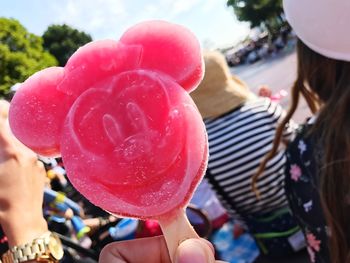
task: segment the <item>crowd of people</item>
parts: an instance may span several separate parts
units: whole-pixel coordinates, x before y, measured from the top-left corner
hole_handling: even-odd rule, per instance
[[[272,35],[266,32],[261,33],[254,39],[250,39],[245,41],[234,48],[229,50],[225,52],[225,57],[227,62],[230,67],[255,63],[255,62],[275,56],[289,46],[294,46],[295,40],[296,39],[294,33],[288,24],[284,25],[286,26],[282,26],[278,32]]]
[[[350,21],[348,14],[350,6],[346,0],[331,3],[327,0],[306,0],[302,3],[292,0],[284,0],[284,9],[288,21],[298,37],[297,50],[297,78],[291,90],[291,105],[287,112],[268,98],[271,94],[265,90],[262,97],[252,93],[244,82],[235,76],[231,76],[225,57],[217,52],[204,52],[205,76],[197,89],[190,94],[202,115],[208,135],[209,145],[209,161],[205,176],[192,200],[192,213],[197,213],[197,218],[191,221],[199,231],[205,226],[201,239],[189,239],[180,243],[176,251],[175,262],[220,262],[215,259],[215,248],[209,241],[212,230],[217,231],[228,221],[233,221],[235,225],[233,234],[236,239],[246,231],[255,240],[260,256],[250,262],[284,262],[299,251],[308,251],[309,262],[324,263],[350,263],[349,193],[350,153],[349,123],[350,89],[350,37],[345,33]],[[170,262],[166,243],[156,222],[134,222],[112,216],[91,204],[72,187],[65,176],[64,165],[60,159],[38,159],[36,155],[16,140],[12,135],[7,121],[8,103],[0,100],[0,222],[3,232],[0,241],[4,262],[29,262],[37,259],[27,257],[27,248],[37,245],[35,254],[47,253],[36,244],[55,238],[54,232],[60,234],[59,239],[64,243],[63,252],[59,240],[54,239],[57,248],[44,255],[52,262],[122,262]],[[301,97],[305,99],[313,115],[303,125],[297,125],[291,120]],[[127,226],[125,232],[116,234],[116,227]]]

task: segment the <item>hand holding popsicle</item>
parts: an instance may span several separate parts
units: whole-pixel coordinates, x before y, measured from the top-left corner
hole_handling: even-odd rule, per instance
[[[147,262],[158,263],[162,263],[171,262],[167,250],[165,240],[161,235],[156,237],[139,239],[112,243],[106,246],[101,252],[99,261],[104,263],[127,262],[131,262],[135,263],[140,262],[144,262],[147,258]],[[215,261],[214,256],[214,248],[209,242],[203,239],[188,239],[181,243],[176,252],[175,263],[184,263],[188,262],[195,263],[214,263],[225,262],[223,261]]]
[[[204,173],[208,157],[206,132],[201,117],[187,92],[195,88],[203,76],[203,65],[199,43],[189,31],[181,26],[160,21],[151,21],[136,25],[127,31],[121,38],[119,42],[110,40],[93,42],[79,49],[69,60],[64,68],[54,67],[38,72],[23,83],[13,99],[10,110],[10,125],[16,137],[39,154],[50,156],[62,154],[68,176],[73,185],[93,203],[114,214],[121,216],[158,219],[162,227],[172,260],[179,243],[188,238],[198,237],[189,225],[183,210]]]

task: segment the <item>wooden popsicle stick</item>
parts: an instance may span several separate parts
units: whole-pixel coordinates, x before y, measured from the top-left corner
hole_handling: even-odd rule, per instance
[[[191,238],[200,238],[190,223],[186,215],[185,209],[178,209],[173,215],[173,217],[169,218],[162,218],[158,220],[160,226],[164,235],[171,260],[171,262],[174,262],[176,251],[179,245],[184,241]]]

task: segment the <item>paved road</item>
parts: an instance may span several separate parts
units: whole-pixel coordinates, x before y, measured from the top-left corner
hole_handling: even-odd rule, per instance
[[[286,90],[290,95],[290,89],[296,77],[296,54],[294,53],[282,54],[264,61],[260,61],[251,65],[247,65],[231,68],[232,74],[236,74],[248,84],[252,91],[256,92],[260,84],[267,84],[273,91],[275,93],[282,89]],[[301,101],[298,109],[293,118],[296,122],[301,123],[308,117],[311,115],[305,101]],[[281,100],[280,104],[287,110],[289,103],[289,94],[287,97]]]

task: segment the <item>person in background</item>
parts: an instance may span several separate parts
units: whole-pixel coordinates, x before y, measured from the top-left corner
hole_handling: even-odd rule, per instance
[[[258,89],[258,96],[263,97],[271,98],[272,94],[272,91],[268,85],[261,85]]]
[[[257,98],[240,79],[231,75],[223,55],[218,52],[204,52],[205,70],[205,76],[197,89],[190,94],[197,106],[204,120],[208,135],[209,143],[209,159],[207,171],[205,176],[232,218],[242,223],[256,239],[262,254],[273,258],[286,256],[304,248],[304,240],[300,230],[290,212],[284,190],[284,168],[286,160],[283,149],[279,150],[268,163],[264,172],[257,183],[261,190],[259,199],[251,189],[251,180],[263,158],[271,149],[277,126],[284,114],[282,108],[267,98]],[[284,139],[289,140],[296,126],[291,120],[283,132]]]
[[[277,131],[274,146],[261,165],[255,179],[263,177],[263,171],[277,151],[281,140],[283,130],[298,106],[299,98],[303,96],[314,115],[300,129],[296,138],[289,145],[287,149],[286,182],[286,192],[294,214],[303,231],[306,238],[311,262],[322,263],[350,263],[350,130],[350,39],[349,35],[350,15],[350,2],[346,0],[333,1],[327,0],[306,0],[302,1],[284,0],[284,10],[287,18],[299,39],[297,47],[297,77],[292,90],[292,99],[290,109]],[[258,184],[254,186],[257,192],[264,191]]]

